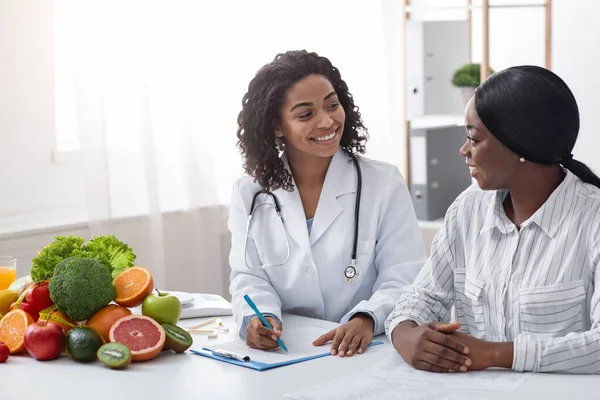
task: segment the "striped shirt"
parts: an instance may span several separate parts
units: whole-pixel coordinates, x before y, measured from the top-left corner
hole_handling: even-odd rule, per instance
[[[459,196],[448,210],[443,227],[434,239],[431,256],[412,285],[406,287],[385,324],[388,337],[400,322],[410,319],[421,325],[435,321],[459,321],[462,332],[487,341],[514,341],[513,369],[518,371],[584,373],[600,373],[600,288],[600,276],[597,272],[600,259],[600,189],[583,182],[567,170],[564,180],[541,207],[519,229],[507,218],[502,204],[508,191],[485,191],[472,187]]]

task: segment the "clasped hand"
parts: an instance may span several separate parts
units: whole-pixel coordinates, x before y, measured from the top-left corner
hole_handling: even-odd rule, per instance
[[[511,368],[513,361],[513,342],[489,342],[457,331],[460,326],[460,323],[445,323],[435,322],[418,327],[413,321],[405,321],[398,325],[392,333],[392,341],[395,348],[407,363],[418,369],[436,372],[464,372],[468,370],[481,370],[492,367]]]

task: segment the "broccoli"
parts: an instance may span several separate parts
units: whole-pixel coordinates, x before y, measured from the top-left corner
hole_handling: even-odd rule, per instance
[[[38,283],[51,278],[54,272],[56,265],[62,260],[72,256],[77,252],[81,251],[84,240],[83,238],[70,235],[71,236],[56,236],[54,242],[41,250],[36,257],[32,258],[32,267],[30,271],[30,274],[34,282]]]
[[[96,255],[102,261],[108,263],[112,271],[112,278],[116,277],[121,272],[127,268],[133,266],[136,256],[128,245],[120,241],[113,235],[109,235],[105,236],[99,236],[95,237],[83,246],[83,256],[91,255],[94,259]]]
[[[114,299],[116,291],[112,282],[111,269],[95,258],[87,258],[71,257],[61,261],[57,264],[49,284],[50,297],[60,310],[75,321],[82,321],[87,319]]]

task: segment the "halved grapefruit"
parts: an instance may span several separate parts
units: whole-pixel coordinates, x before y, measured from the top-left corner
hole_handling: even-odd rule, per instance
[[[161,325],[152,319],[148,317],[140,315],[125,316],[116,321],[109,331],[109,338],[110,342],[117,342],[125,345],[130,349],[132,357],[132,361],[142,361],[149,360],[157,356],[161,351],[165,343],[166,337],[165,332]]]

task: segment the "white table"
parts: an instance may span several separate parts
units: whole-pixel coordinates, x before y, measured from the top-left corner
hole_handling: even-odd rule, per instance
[[[0,400],[32,399],[47,400],[84,400],[95,399],[118,400],[158,399],[165,400],[202,399],[212,400],[223,399],[259,399],[264,400],[281,399],[282,395],[349,375],[359,374],[364,371],[394,350],[385,337],[380,337],[386,344],[372,347],[364,354],[348,358],[327,357],[262,372],[236,366],[210,359],[188,352],[184,354],[164,353],[152,361],[132,364],[124,371],[110,370],[98,361],[90,364],[78,363],[65,354],[55,361],[39,362],[27,356],[11,356],[6,364],[0,364]],[[600,377],[547,374],[531,374],[530,379],[515,393],[483,391],[475,393],[479,398],[492,399],[530,400],[539,399],[597,399],[600,395]],[[228,341],[236,337],[237,331],[231,317],[224,317],[224,321],[230,328],[229,334],[220,333],[218,341]],[[195,336],[195,346],[216,342],[204,336]],[[188,327],[202,320],[180,320],[180,326]]]

